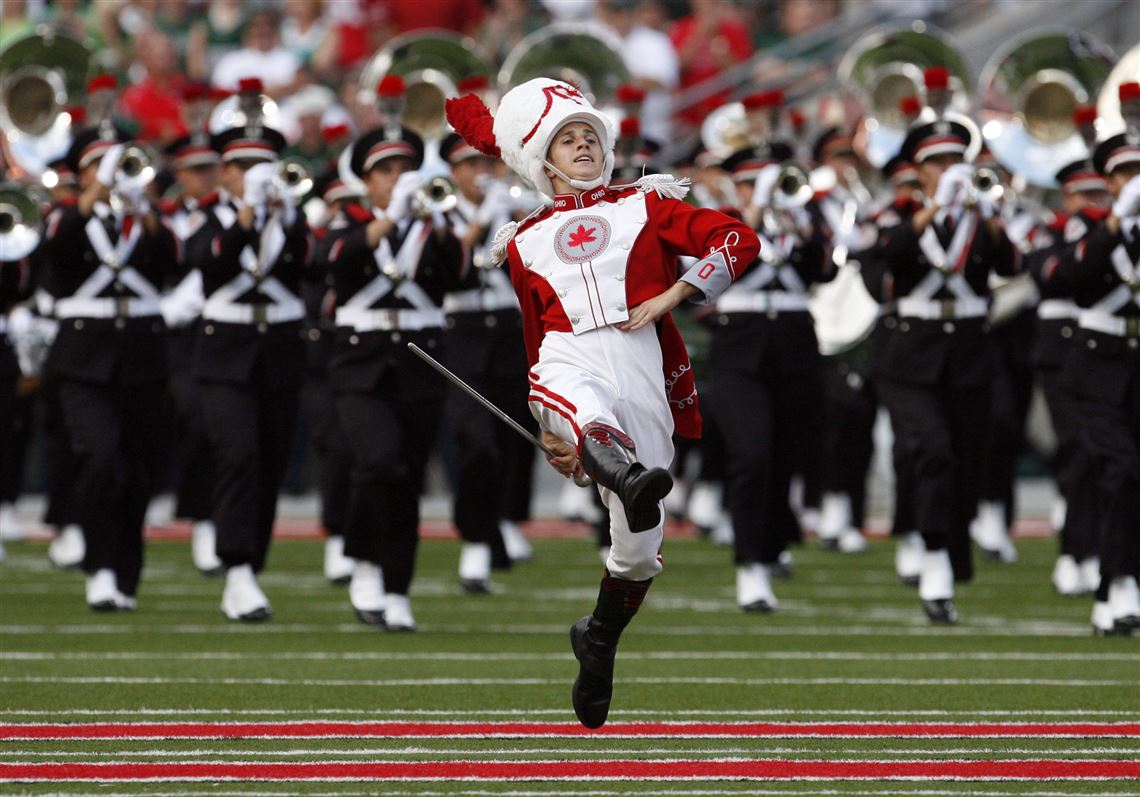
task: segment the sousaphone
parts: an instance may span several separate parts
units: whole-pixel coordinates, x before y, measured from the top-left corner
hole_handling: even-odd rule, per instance
[[[991,151],[1002,166],[1032,185],[1045,188],[1056,187],[1054,176],[1060,166],[1088,155],[1087,148],[1074,124],[1073,113],[1076,107],[1095,102],[1099,91],[1108,79],[1116,59],[1109,46],[1087,33],[1074,29],[1034,30],[1000,48],[986,63],[979,78],[978,96],[981,107],[982,132]]]
[[[41,25],[7,45],[0,54],[0,121],[7,150],[14,162],[29,176],[38,181],[44,177],[49,163],[65,155],[71,142],[71,119],[64,109],[83,96],[92,55],[84,44],[73,38],[57,33],[50,26]]]
[[[428,29],[400,35],[392,39],[369,59],[360,76],[358,100],[362,105],[371,106],[377,102],[376,88],[382,78],[388,75],[397,75],[403,78],[405,85],[404,106],[400,121],[426,140],[441,138],[449,130],[444,111],[445,99],[457,96],[457,85],[466,78],[479,75],[490,78],[493,69],[474,39],[445,30]]]
[[[923,70],[932,67],[945,67],[950,73],[950,98],[949,111],[964,114],[969,111],[969,69],[950,35],[920,21],[910,23],[890,25],[877,28],[858,40],[841,58],[837,72],[839,84],[855,94],[865,112],[855,135],[854,145],[860,156],[879,169],[900,150],[906,134],[908,122],[899,109],[900,101],[909,96],[925,96]]]
[[[523,39],[508,54],[498,74],[499,89],[504,92],[534,78],[545,77],[567,82],[578,88],[598,108],[610,102],[619,86],[630,81],[630,75],[621,56],[621,40],[601,29],[576,23],[556,23],[544,27]]]

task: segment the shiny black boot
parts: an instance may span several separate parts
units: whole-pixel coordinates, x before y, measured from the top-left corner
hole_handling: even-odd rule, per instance
[[[597,423],[592,423],[583,428],[580,456],[584,470],[596,483],[615,492],[621,500],[631,532],[640,532],[655,528],[661,521],[659,502],[670,492],[673,482],[668,470],[660,468],[648,469],[636,460],[634,443],[627,435],[612,427]]]
[[[621,633],[638,610],[653,580],[633,581],[615,578],[607,572],[602,581],[596,606],[593,613],[580,619],[571,629],[570,634],[573,651],[580,664],[580,670],[572,691],[572,703],[578,719],[585,727],[593,729],[603,726],[607,717],[612,695],[614,660]]]

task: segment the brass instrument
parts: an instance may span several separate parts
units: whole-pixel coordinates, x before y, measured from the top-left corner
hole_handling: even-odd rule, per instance
[[[458,203],[458,197],[455,185],[450,179],[442,175],[435,175],[425,180],[416,191],[413,200],[413,210],[419,217],[424,218],[431,216],[437,213],[445,213],[455,208]]]
[[[426,140],[440,138],[448,131],[444,108],[445,99],[457,96],[457,83],[473,75],[490,76],[492,66],[473,39],[443,30],[428,30],[403,34],[392,39],[371,57],[361,73],[357,98],[362,105],[373,105],[377,100],[376,88],[385,75],[400,75],[406,84],[401,122]]]
[[[811,185],[810,176],[806,169],[794,161],[787,161],[782,164],[774,187],[773,204],[782,209],[802,208],[812,198],[814,191]]]
[[[244,96],[236,94],[228,97],[217,104],[209,114],[208,133],[217,134],[236,127],[258,126],[280,131],[283,125],[280,110],[276,102],[265,94]]]
[[[10,182],[0,184],[0,261],[8,262],[20,260],[34,252],[41,239],[40,230],[43,218],[41,206],[46,204],[46,197],[38,197],[34,189],[19,183]]]
[[[1115,58],[1109,46],[1083,31],[1059,29],[1042,32],[1035,31],[1012,41],[995,53],[984,66],[978,84],[978,95],[981,106],[982,132],[991,151],[1004,168],[1026,183],[1043,188],[1056,187],[1054,176],[1059,165],[1088,156],[1087,148],[1074,124],[1073,111],[1078,106],[1092,102],[1109,77]]]
[[[308,168],[302,160],[295,158],[286,158],[279,163],[279,169],[275,186],[272,190],[276,192],[278,199],[289,199],[295,204],[313,190],[314,181]]]
[[[142,209],[141,199],[144,190],[156,177],[156,155],[150,148],[137,142],[131,142],[125,145],[119,156],[114,184],[110,189],[109,203],[117,215],[137,215]]]
[[[1140,131],[1140,118],[1124,118],[1120,104],[1118,90],[1122,83],[1140,81],[1140,43],[1125,53],[1114,67],[1100,90],[1096,103],[1100,122],[1099,134],[1102,138],[1124,131],[1127,127]]]
[[[711,152],[722,157],[726,157],[748,146],[750,141],[747,117],[743,104],[739,102],[732,102],[714,109],[701,124],[700,137],[703,146]]]
[[[837,72],[839,84],[853,91],[866,112],[853,141],[857,152],[874,167],[880,168],[899,151],[906,135],[908,122],[899,109],[900,101],[909,96],[923,96],[925,92],[923,74],[926,68],[938,66],[946,68],[950,73],[949,109],[965,112],[969,109],[968,85],[969,75],[967,64],[949,35],[921,21],[880,27],[860,39],[841,57]]]
[[[543,27],[520,41],[508,54],[498,74],[498,85],[503,92],[539,76],[563,81],[575,85],[597,108],[607,104],[613,97],[619,85],[630,82],[630,75],[621,57],[621,41],[597,27],[575,23],[555,23]]]
[[[47,164],[65,155],[71,142],[71,118],[65,111],[69,102],[83,95],[91,57],[89,49],[78,40],[57,33],[49,26],[42,25],[8,44],[0,53],[0,121],[7,150],[13,162],[29,176],[38,181],[46,174]]]
[[[1004,197],[1006,192],[998,172],[991,168],[983,166],[975,169],[964,201],[965,207],[975,207],[983,200],[995,204],[1000,203]]]

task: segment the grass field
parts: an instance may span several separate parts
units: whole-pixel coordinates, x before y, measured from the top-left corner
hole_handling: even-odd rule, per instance
[[[1090,634],[1088,601],[1056,598],[1047,579],[1056,548],[1052,540],[1023,541],[1017,566],[981,563],[977,582],[959,591],[960,627],[931,628],[913,593],[894,580],[890,542],[876,540],[865,557],[845,557],[808,547],[796,551],[796,576],[777,586],[783,610],[768,616],[745,615],[734,609],[730,552],[696,539],[667,539],[666,568],[622,642],[611,721],[600,735],[578,728],[568,702],[576,667],[568,646],[568,626],[591,608],[601,568],[593,547],[581,539],[537,539],[535,560],[498,577],[495,596],[463,597],[453,579],[458,547],[453,540],[425,540],[412,597],[420,631],[387,635],[354,622],[344,590],[327,584],[320,575],[320,543],[313,539],[277,541],[262,583],[276,610],[271,622],[253,627],[227,623],[218,609],[221,584],[192,571],[187,542],[151,543],[138,612],[99,616],[84,608],[80,575],[50,570],[42,541],[10,544],[0,572],[0,793],[88,795],[499,795],[960,794],[1001,795],[1136,794],[1140,789],[1140,646],[1135,639],[1096,639]]]

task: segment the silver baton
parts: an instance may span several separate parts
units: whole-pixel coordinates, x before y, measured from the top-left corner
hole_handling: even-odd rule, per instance
[[[414,343],[410,341],[406,347],[454,385],[460,388],[490,412],[538,449],[551,457],[557,457],[558,455],[496,405],[487,399],[438,361]],[[589,487],[593,482],[588,475],[574,476],[574,483],[581,487]]]

